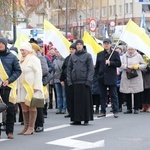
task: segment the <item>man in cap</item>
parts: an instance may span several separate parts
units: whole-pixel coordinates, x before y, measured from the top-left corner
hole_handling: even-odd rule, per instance
[[[100,88],[100,95],[101,109],[101,113],[96,117],[102,117],[106,116],[106,102],[107,92],[107,88],[109,88],[109,92],[111,97],[111,100],[113,104],[113,109],[114,117],[117,118],[118,118],[118,103],[117,86],[117,73],[116,69],[121,66],[121,63],[120,58],[118,52],[114,51],[114,53],[111,48],[111,40],[108,38],[107,38],[103,40],[104,51],[98,53],[97,56],[96,64],[95,68],[96,72],[98,75],[99,84]],[[112,52],[112,56],[111,54]]]
[[[16,97],[11,95],[12,92],[16,92],[16,89],[11,86],[16,79],[20,76],[21,72],[21,70],[17,57],[10,52],[7,48],[7,40],[4,38],[0,38],[0,56],[1,60],[0,65],[1,65],[0,70],[1,75],[0,78],[0,95],[5,103],[6,103],[8,107],[7,111],[6,122],[6,133],[9,139],[13,139],[14,124],[15,114],[15,109]]]
[[[83,122],[84,120],[84,125],[87,125],[90,120],[93,120],[93,108],[91,94],[91,86],[93,78],[94,71],[94,67],[92,58],[91,54],[88,53],[86,49],[86,46],[84,46],[84,42],[80,39],[75,42],[76,48],[76,52],[72,55],[71,56],[68,63],[67,72],[67,81],[69,87],[72,88],[72,92],[73,90],[71,101],[71,121],[74,121],[70,124],[73,125],[80,125],[82,120]]]

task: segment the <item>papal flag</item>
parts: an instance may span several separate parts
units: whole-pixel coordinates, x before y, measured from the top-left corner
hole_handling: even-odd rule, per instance
[[[126,26],[125,30],[123,32],[120,37],[120,40],[123,41],[130,46],[144,53],[145,54],[150,58],[150,39],[149,37],[142,28],[139,27],[136,23],[131,20],[130,19]]]
[[[84,34],[83,39],[84,43],[86,46],[88,52],[92,55],[94,65],[96,63],[96,59],[97,53],[104,50],[104,48],[98,44],[90,34],[86,31],[84,31]]]
[[[22,57],[21,56],[20,48],[23,43],[29,41],[30,40],[27,35],[20,33],[17,35],[16,43],[15,41],[14,47],[17,47],[18,49],[18,58]]]
[[[59,52],[64,58],[68,56],[69,54],[69,48],[71,44],[63,35],[57,28],[48,21],[46,20],[44,20],[44,44],[48,44],[47,45],[51,42],[54,46],[55,47],[56,47]]]

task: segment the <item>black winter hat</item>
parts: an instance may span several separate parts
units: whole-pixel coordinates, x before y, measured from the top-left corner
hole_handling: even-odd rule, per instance
[[[5,46],[6,48],[7,46],[7,39],[5,38],[0,38],[0,42],[4,44]]]
[[[83,46],[84,44],[83,40],[79,39],[77,41],[76,39],[75,45],[78,45],[76,44],[81,43]]]
[[[15,51],[18,55],[18,51],[17,47],[11,47],[10,50],[13,51]]]
[[[76,49],[76,46],[74,42],[73,44],[71,44],[70,48]]]

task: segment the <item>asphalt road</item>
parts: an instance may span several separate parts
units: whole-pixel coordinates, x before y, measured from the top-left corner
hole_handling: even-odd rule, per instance
[[[2,132],[2,139],[0,139],[0,150],[81,150],[85,149],[102,150],[150,150],[150,113],[130,114],[126,114],[120,113],[118,118],[114,118],[110,111],[109,107],[107,110],[107,116],[103,118],[97,119],[95,115],[95,118],[93,122],[92,120],[88,126],[81,125],[79,126],[71,126],[69,118],[64,118],[64,115],[55,115],[55,109],[48,110],[48,117],[45,121],[45,131],[40,133],[35,133],[32,135],[27,136],[21,135],[16,134],[24,127],[19,123],[15,123],[15,130],[14,134],[15,138],[12,140],[8,140],[6,136],[5,132]],[[124,109],[125,112],[125,106]]]

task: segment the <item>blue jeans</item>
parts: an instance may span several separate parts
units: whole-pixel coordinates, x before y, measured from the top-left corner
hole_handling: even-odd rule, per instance
[[[119,112],[118,111],[118,97],[117,90],[117,86],[113,85],[112,86],[108,86],[102,84],[99,84],[100,88],[100,97],[101,109],[101,113],[104,113],[105,115],[106,111],[106,106],[107,92],[107,86],[109,88],[109,90],[111,101],[113,104],[113,113]]]
[[[60,110],[66,110],[66,99],[65,90],[65,86],[62,86],[61,83],[55,83],[54,85],[56,90],[57,100],[57,108]]]

